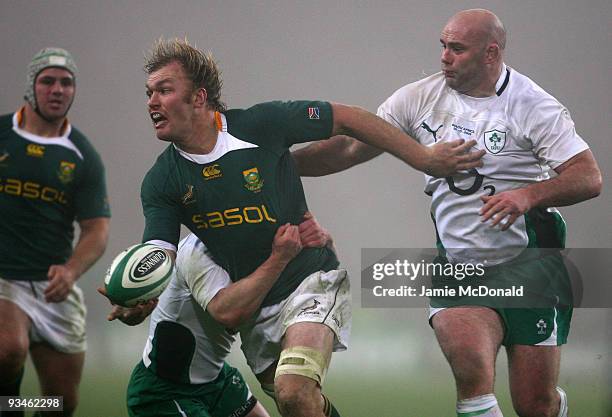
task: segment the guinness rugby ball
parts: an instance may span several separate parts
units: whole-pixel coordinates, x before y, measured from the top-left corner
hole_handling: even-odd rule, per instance
[[[159,296],[163,291],[169,282],[173,272],[173,262],[168,252],[164,249],[151,244],[137,244],[126,249],[116,256],[106,274],[104,282],[107,296],[113,303],[126,307],[131,307]]]

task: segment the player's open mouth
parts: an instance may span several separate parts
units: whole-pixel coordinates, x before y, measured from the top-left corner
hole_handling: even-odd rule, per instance
[[[157,112],[153,112],[149,114],[154,124],[154,128],[159,128],[167,122],[167,120],[161,113]]]

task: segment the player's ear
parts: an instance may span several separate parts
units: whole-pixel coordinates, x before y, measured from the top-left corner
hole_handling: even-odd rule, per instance
[[[207,92],[205,88],[198,88],[195,92],[195,96],[194,103],[195,107],[203,107],[206,105],[207,99]]]
[[[488,45],[488,46],[485,53],[487,62],[496,62],[500,57],[500,50],[499,45],[495,43],[492,43]]]

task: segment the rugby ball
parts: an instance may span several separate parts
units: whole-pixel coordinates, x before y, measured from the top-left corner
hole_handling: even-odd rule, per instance
[[[158,297],[163,291],[169,282],[173,272],[173,262],[171,257],[165,249],[151,244],[136,244],[126,249],[116,256],[106,273],[104,282],[107,296],[112,303],[126,307],[131,307]]]

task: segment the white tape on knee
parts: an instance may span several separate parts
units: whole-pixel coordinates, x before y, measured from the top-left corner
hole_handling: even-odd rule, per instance
[[[304,346],[296,346],[286,349],[281,352],[275,375],[275,379],[281,375],[300,375],[315,380],[321,387],[327,371],[328,364],[322,353],[315,349]]]

